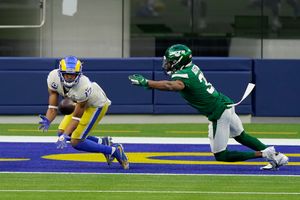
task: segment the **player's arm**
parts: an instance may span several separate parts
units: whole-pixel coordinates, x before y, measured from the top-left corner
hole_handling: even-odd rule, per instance
[[[77,127],[80,121],[81,117],[82,117],[87,105],[87,101],[83,101],[85,102],[77,102],[75,108],[74,112],[73,113],[72,120],[67,127],[65,131],[65,134],[70,135]]]
[[[47,120],[48,119],[51,123],[54,120],[57,115],[57,110],[58,100],[59,96],[57,92],[50,89],[48,89],[49,96],[48,105],[49,103],[48,108],[48,109],[46,113]]]
[[[185,84],[182,81],[178,80],[173,81],[163,80],[159,81],[149,80],[143,77],[142,75],[135,74],[128,77],[132,84],[135,85],[142,86],[146,88],[150,88],[162,90],[173,91],[179,91],[184,89],[185,88]]]
[[[59,97],[58,93],[50,89],[48,89],[49,94],[49,98],[48,103],[49,101],[48,109],[46,113],[46,115],[39,115],[39,116],[41,119],[42,120],[38,123],[40,124],[39,129],[43,131],[44,132],[48,130],[52,121],[54,120],[57,115],[58,95]]]
[[[173,81],[169,81],[165,80],[159,81],[148,80],[148,87],[150,88],[162,90],[173,91],[179,91],[184,89],[185,87],[184,83],[183,82],[179,80]]]

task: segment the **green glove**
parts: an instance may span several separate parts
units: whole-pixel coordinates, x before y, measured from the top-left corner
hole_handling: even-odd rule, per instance
[[[128,77],[132,84],[135,85],[142,86],[146,88],[148,88],[148,80],[141,75],[137,74],[133,74],[135,75],[131,75]]]

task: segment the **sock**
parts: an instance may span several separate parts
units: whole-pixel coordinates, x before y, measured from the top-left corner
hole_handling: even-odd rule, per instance
[[[219,152],[214,154],[215,158],[217,161],[234,162],[239,161],[243,161],[251,159],[256,158],[255,153],[256,152],[246,152],[232,151],[224,150],[226,151]]]
[[[93,141],[89,140],[85,140],[80,142],[75,146],[74,147],[75,149],[88,152],[97,152],[105,154],[111,154],[112,152],[112,147],[103,145],[101,144],[96,143]]]
[[[112,147],[112,150],[111,155],[113,155],[116,149],[116,147]]]
[[[256,138],[252,136],[251,136],[244,131],[238,136],[233,138],[236,140],[236,141],[243,145],[248,147],[252,149],[252,150],[259,151],[263,150],[267,148],[268,147]]]

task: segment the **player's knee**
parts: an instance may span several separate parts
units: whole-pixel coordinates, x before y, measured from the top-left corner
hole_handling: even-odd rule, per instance
[[[72,137],[70,142],[73,148],[74,147],[76,150],[76,147],[79,143],[81,140],[77,139],[74,139]]]
[[[214,153],[214,156],[217,161],[227,161],[227,150],[222,151],[217,153]]]

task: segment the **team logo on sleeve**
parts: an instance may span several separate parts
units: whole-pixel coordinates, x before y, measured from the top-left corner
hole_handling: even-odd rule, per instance
[[[85,96],[88,97],[89,97],[91,93],[91,89],[93,88],[90,87],[88,88],[86,88],[85,91]]]
[[[58,87],[58,86],[54,81],[53,83],[52,81],[51,86],[53,89],[57,89]]]

